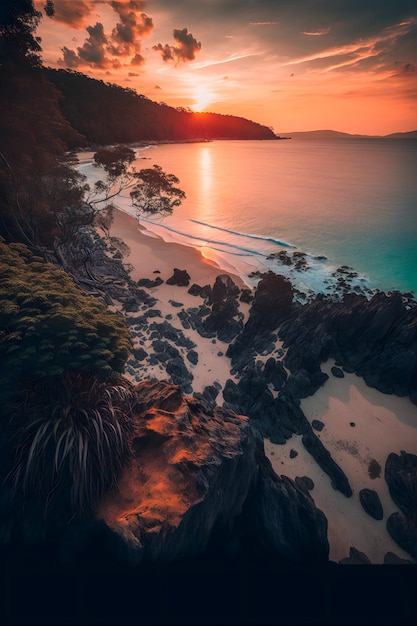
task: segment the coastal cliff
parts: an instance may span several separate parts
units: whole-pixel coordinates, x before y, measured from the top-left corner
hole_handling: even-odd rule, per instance
[[[311,497],[285,476],[276,476],[265,456],[262,439],[251,427],[247,418],[218,407],[212,408],[200,400],[182,395],[178,387],[154,381],[145,381],[136,386],[137,404],[133,417],[134,429],[131,445],[131,460],[115,489],[107,495],[96,513],[122,541],[119,545],[119,556],[130,562],[149,561],[169,561],[201,555],[208,551],[235,557],[242,553],[264,553],[280,562],[299,563],[325,563],[328,557],[327,519],[315,506]]]

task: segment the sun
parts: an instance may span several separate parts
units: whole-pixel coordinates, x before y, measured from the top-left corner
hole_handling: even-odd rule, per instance
[[[194,94],[194,103],[192,108],[197,112],[200,112],[206,109],[206,108],[213,100],[213,95],[207,87],[203,86],[195,87]]]

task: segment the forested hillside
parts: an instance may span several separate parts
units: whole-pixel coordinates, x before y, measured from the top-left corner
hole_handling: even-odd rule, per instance
[[[48,68],[44,70],[48,80],[57,87],[62,96],[59,102],[62,113],[73,129],[84,135],[89,143],[104,144],[123,142],[150,141],[175,141],[200,139],[277,139],[270,128],[240,117],[207,113],[197,113],[171,107],[163,103],[157,103],[130,89],[90,78],[81,73],[67,70],[56,70]]]

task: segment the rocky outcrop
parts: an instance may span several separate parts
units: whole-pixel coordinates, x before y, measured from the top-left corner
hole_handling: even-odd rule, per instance
[[[136,387],[138,404],[134,418],[134,431],[131,442],[132,458],[115,490],[102,502],[97,514],[114,533],[114,545],[120,559],[132,562],[170,560],[202,554],[215,542],[226,552],[238,553],[242,550],[263,550],[284,562],[325,562],[328,556],[327,521],[308,494],[287,477],[276,475],[264,454],[262,438],[251,427],[248,419],[221,408],[211,408],[200,398],[183,397],[177,387],[163,383],[146,381]]]
[[[318,464],[331,478],[332,486],[349,498],[352,494],[352,490],[348,480],[342,469],[335,462],[326,448],[312,430],[310,430],[302,436],[302,443]]]
[[[383,508],[379,496],[375,490],[368,489],[364,488],[359,493],[360,502],[364,510],[372,517],[377,520],[383,520]]]
[[[311,374],[318,370],[322,362],[332,355],[344,370],[361,375],[367,384],[385,393],[392,393],[400,396],[409,395],[413,402],[417,403],[417,305],[404,300],[400,293],[395,292],[388,295],[381,292],[376,294],[369,300],[363,295],[346,294],[342,302],[331,302],[318,295],[315,301],[295,310],[280,328],[280,337],[284,339],[287,350],[285,364],[293,373],[302,369]],[[340,372],[332,370],[333,375],[340,376]]]
[[[392,453],[388,456],[385,467],[385,479],[388,485],[391,497],[400,509],[403,515],[399,513],[394,513],[387,519],[387,529],[389,533],[396,542],[413,557],[417,560],[417,456],[412,454],[401,451],[400,455]]]
[[[338,562],[343,565],[349,564],[347,565],[371,565],[371,562],[368,556],[354,547],[350,547],[349,556],[344,558]]]

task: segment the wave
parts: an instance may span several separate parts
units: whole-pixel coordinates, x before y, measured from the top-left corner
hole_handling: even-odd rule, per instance
[[[210,224],[190,218],[191,222],[204,226],[217,230],[223,231],[232,234],[249,238],[254,239],[271,242],[281,246],[290,248],[294,248],[296,247],[287,242],[270,237],[239,232],[240,231],[236,231],[222,227],[214,226]]]
[[[159,228],[163,228],[178,235],[191,239],[198,241],[201,241],[208,245],[213,244],[223,246],[226,248],[232,248],[241,251],[240,253],[231,251],[228,253],[238,256],[258,255],[266,258],[268,255],[260,251],[217,240],[204,238],[193,234],[186,233],[168,226],[167,225],[157,224],[154,221],[146,219],[141,216],[140,220],[142,223],[145,222],[153,225]],[[222,252],[228,252],[228,250],[222,250]],[[241,254],[242,251],[246,254]]]

